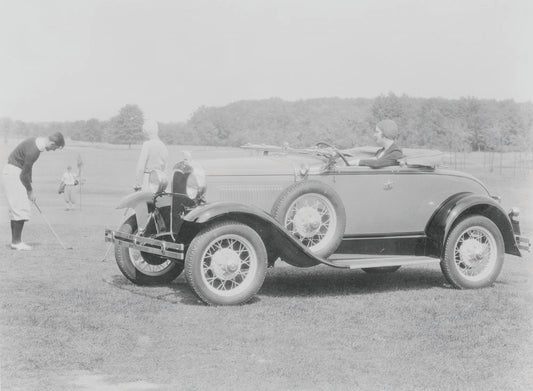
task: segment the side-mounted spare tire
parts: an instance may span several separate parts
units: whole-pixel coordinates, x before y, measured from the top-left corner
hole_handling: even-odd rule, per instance
[[[316,256],[325,258],[334,253],[342,241],[346,224],[345,208],[338,194],[328,185],[318,181],[309,180],[296,183],[287,188],[278,198],[274,204],[271,215]]]

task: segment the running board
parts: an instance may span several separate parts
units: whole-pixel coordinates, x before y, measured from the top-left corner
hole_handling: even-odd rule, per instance
[[[363,254],[334,254],[327,259],[327,262],[333,266],[344,268],[356,269],[361,268],[385,267],[394,266],[406,266],[430,263],[439,263],[441,259],[432,257],[424,256],[375,256]]]

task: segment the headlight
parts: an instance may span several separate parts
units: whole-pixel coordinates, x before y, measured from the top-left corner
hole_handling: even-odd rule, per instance
[[[168,184],[168,180],[166,174],[162,171],[158,170],[154,170],[150,172],[149,179],[149,187],[151,192],[155,194],[162,192],[165,190]]]
[[[206,177],[204,169],[202,168],[200,164],[193,162],[188,162],[192,169],[192,171],[188,177],[186,187],[186,192],[188,197],[192,199],[196,199],[200,197],[205,193],[206,187]]]

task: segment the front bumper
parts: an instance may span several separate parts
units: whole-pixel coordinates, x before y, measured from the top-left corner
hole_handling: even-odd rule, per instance
[[[523,236],[517,235],[515,235],[515,238],[517,246],[519,249],[531,252],[531,244],[530,239]]]
[[[167,258],[178,260],[184,260],[184,245],[180,243],[169,242],[140,236],[118,231],[114,231],[106,228],[105,233],[105,241],[115,243],[113,244],[136,249],[142,252],[158,255]]]
[[[523,250],[530,252],[531,250],[531,244],[530,239],[526,237],[521,235],[520,223],[518,218],[519,214],[518,208],[512,208],[508,215],[510,220],[515,238],[516,245],[518,249]]]

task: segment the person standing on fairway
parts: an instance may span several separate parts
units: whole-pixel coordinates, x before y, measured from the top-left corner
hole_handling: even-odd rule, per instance
[[[3,170],[3,180],[5,192],[9,208],[9,214],[11,225],[11,231],[12,235],[11,248],[17,250],[31,250],[32,248],[21,240],[24,223],[30,219],[31,215],[31,207],[30,202],[35,202],[36,198],[32,186],[32,169],[33,165],[43,151],[52,151],[65,146],[65,140],[61,133],[57,132],[47,137],[29,138],[21,142],[10,154],[6,165]]]
[[[154,168],[165,172],[168,160],[168,150],[164,143],[160,139],[158,135],[159,130],[157,122],[152,120],[144,121],[143,132],[149,139],[143,143],[140,155],[138,160],[136,172],[136,183],[134,187],[134,191],[141,190],[148,190],[149,174]]]
[[[65,210],[74,210],[75,199],[74,196],[74,190],[75,186],[79,183],[76,173],[72,172],[72,167],[68,166],[66,171],[63,175],[61,181],[64,185],[64,189],[63,191],[64,195],[64,199],[67,205]]]

